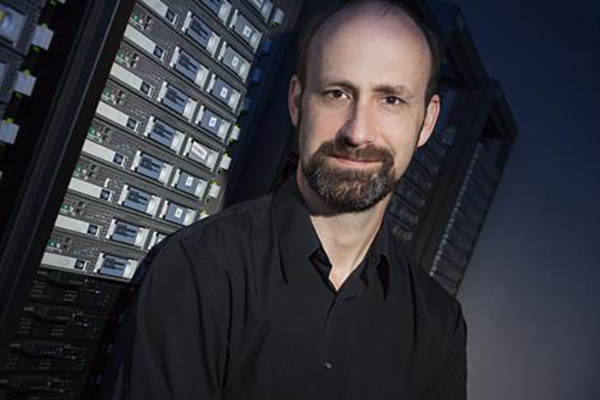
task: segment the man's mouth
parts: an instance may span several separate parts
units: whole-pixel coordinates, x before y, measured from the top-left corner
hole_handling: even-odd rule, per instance
[[[340,156],[335,156],[333,155],[329,157],[333,159],[338,163],[350,166],[359,166],[359,167],[376,164],[377,163],[381,163],[381,160],[359,159]]]

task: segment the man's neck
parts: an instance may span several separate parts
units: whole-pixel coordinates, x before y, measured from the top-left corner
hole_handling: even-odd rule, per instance
[[[334,286],[338,289],[350,274],[360,263],[364,258],[382,223],[386,207],[389,201],[389,196],[368,210],[352,213],[343,213],[335,212],[308,185],[305,179],[297,177],[298,186],[307,207],[314,228],[332,265],[332,269],[329,277]]]

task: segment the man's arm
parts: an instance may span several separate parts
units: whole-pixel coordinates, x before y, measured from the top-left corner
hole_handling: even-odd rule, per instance
[[[438,376],[433,383],[428,389],[424,400],[467,400],[467,387],[466,389],[467,375],[466,346],[467,333],[466,324],[459,305],[456,303],[458,310],[455,322],[450,328],[447,338],[446,347],[446,359]]]
[[[147,274],[127,314],[107,373],[108,381],[103,388],[103,399],[162,400],[197,399],[215,400],[220,398],[226,354],[226,329],[213,305],[214,300],[203,281],[185,249],[176,237],[170,238],[150,262]]]

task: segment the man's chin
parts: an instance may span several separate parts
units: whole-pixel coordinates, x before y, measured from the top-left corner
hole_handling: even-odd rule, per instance
[[[311,185],[313,189],[323,200],[327,204],[332,207],[335,211],[342,212],[360,212],[370,209],[384,199],[390,191],[376,184],[373,174],[368,174],[368,177],[359,177],[346,174],[332,174],[327,177],[326,183],[320,182],[320,185]]]
[[[325,156],[316,162],[308,163],[302,166],[302,172],[308,184],[317,195],[336,212],[342,213],[349,212],[360,212],[370,209],[384,199],[393,189],[393,180],[391,171],[381,162],[367,163],[373,166],[366,165],[350,166],[343,162],[339,162],[332,157]]]

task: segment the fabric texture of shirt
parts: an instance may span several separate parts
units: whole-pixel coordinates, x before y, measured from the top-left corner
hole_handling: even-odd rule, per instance
[[[165,240],[158,251],[149,255],[138,273],[146,275],[125,319],[107,376],[103,399],[225,400],[466,400],[466,328],[459,304],[420,268],[412,266],[401,244],[384,222],[364,259],[337,291],[328,278],[331,265],[315,231],[294,179],[290,179],[274,194],[237,205],[180,231]]]

